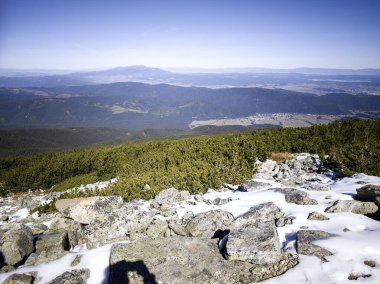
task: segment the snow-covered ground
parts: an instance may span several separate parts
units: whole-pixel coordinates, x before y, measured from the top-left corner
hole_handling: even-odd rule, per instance
[[[247,211],[253,206],[265,202],[273,201],[287,216],[297,217],[292,224],[277,228],[280,240],[284,248],[296,254],[295,245],[296,232],[300,229],[322,230],[337,235],[330,238],[313,242],[316,244],[326,248],[335,254],[327,257],[328,262],[323,262],[315,256],[299,255],[300,264],[278,277],[266,280],[262,283],[344,283],[351,282],[346,278],[351,274],[370,274],[371,276],[367,278],[360,277],[356,282],[375,283],[380,283],[380,223],[365,216],[351,213],[324,213],[325,208],[336,200],[351,200],[356,193],[356,189],[363,186],[363,182],[380,185],[380,177],[370,176],[363,174],[358,174],[350,178],[344,178],[336,182],[323,175],[318,175],[320,183],[331,186],[331,191],[313,191],[298,187],[298,189],[306,191],[310,196],[318,201],[318,205],[298,205],[287,203],[282,193],[276,192],[271,188],[285,186],[272,180],[254,179],[256,181],[269,183],[268,187],[254,192],[227,191],[223,192],[211,192],[204,195],[204,199],[227,198],[233,198],[229,203],[220,206],[209,205],[204,202],[191,202],[195,205],[185,204],[174,205],[180,218],[188,211],[198,213],[214,209],[221,209],[232,213],[235,217]],[[77,247],[64,257],[46,264],[21,267],[10,273],[0,274],[0,283],[11,274],[23,272],[37,271],[42,283],[46,283],[69,269],[89,268],[91,272],[88,282],[93,284],[108,283],[108,265],[110,250],[112,243],[98,248],[89,250]],[[307,219],[308,214],[315,211],[325,214],[329,219],[325,221],[312,221]],[[77,255],[83,255],[80,263],[75,268],[69,265]],[[375,261],[378,266],[371,268],[363,263],[367,260]],[[149,202],[144,202],[142,206],[149,211]],[[24,216],[25,212],[17,211],[18,216]],[[194,196],[190,196],[190,200],[195,201]]]

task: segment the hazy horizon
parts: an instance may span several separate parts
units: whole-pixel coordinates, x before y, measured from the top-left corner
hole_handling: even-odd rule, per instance
[[[25,69],[77,70],[94,69],[105,69],[120,66],[143,65],[162,68],[197,68],[208,69],[231,68],[271,68],[290,69],[303,67],[314,68],[354,69],[380,68],[380,34],[378,30],[380,23],[380,2],[372,0],[303,1],[299,0],[279,1],[272,0],[266,1],[185,1],[181,0],[159,1],[111,1],[91,0],[75,1],[37,0],[33,1],[11,0],[2,0],[0,4],[0,66],[4,68]]]

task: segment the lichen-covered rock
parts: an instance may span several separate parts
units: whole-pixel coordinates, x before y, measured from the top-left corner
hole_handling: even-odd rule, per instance
[[[318,212],[313,212],[309,214],[308,217],[309,220],[320,221],[330,220],[329,219],[329,218],[323,214],[322,214]]]
[[[23,264],[28,256],[34,251],[33,239],[33,235],[32,230],[28,227],[21,224],[17,224],[12,226],[9,230],[1,234],[0,241],[0,251],[2,255],[3,259],[3,263],[0,263],[0,268],[4,265],[13,266],[17,266]]]
[[[184,236],[188,236],[189,234],[186,229],[186,227],[181,224],[177,222],[169,222],[169,228],[173,231],[175,235]]]
[[[170,238],[139,241],[127,244],[116,244],[112,246],[110,257],[110,284],[129,283],[217,283],[225,284],[236,283],[248,283],[265,279],[279,275],[297,263],[296,257],[286,254],[277,261],[272,267],[255,266],[247,262],[235,261],[227,261],[222,257],[214,240],[207,238],[182,237],[178,238]]]
[[[73,248],[78,245],[82,245],[87,243],[88,240],[84,231],[84,225],[78,222],[74,221],[69,228],[67,232],[68,232],[68,238],[71,248]]]
[[[371,202],[363,202],[355,200],[336,200],[330,207],[326,208],[325,212],[328,213],[353,212],[352,213],[365,215],[366,214],[371,214],[375,213],[378,209],[378,207],[375,203]]]
[[[228,229],[234,218],[232,214],[228,212],[220,210],[212,210],[210,211],[204,212],[197,215],[186,224],[186,229],[190,236],[197,237],[213,237],[217,230],[224,230]]]
[[[283,217],[283,214],[277,206],[273,202],[268,202],[252,207],[249,211],[235,219],[231,225],[227,243],[226,244],[226,250],[229,260],[235,260],[248,261],[253,264],[264,265],[272,264],[280,258],[281,254],[280,245],[276,227],[275,226],[275,221],[279,218]]]
[[[119,196],[96,196],[94,197],[79,198],[69,199],[61,199],[56,202],[55,205],[58,211],[64,216],[73,219],[73,220],[83,224],[89,224],[96,220],[102,219],[110,213],[114,211],[123,204],[123,199]]]
[[[51,221],[51,223],[49,229],[50,232],[56,232],[67,231],[70,227],[74,220],[67,218],[66,218],[62,215],[58,213],[56,216],[55,215]]]
[[[299,263],[298,259],[298,255],[292,255],[290,252],[286,252],[280,256],[280,258],[273,263],[268,265],[254,265],[250,270],[251,274],[250,277],[250,281],[254,282],[258,282],[274,277],[278,276],[284,273],[288,270],[294,267]]]
[[[292,188],[277,188],[276,191],[279,192],[284,193],[286,202],[291,203],[293,203],[299,205],[314,205],[318,204],[318,202],[310,197],[307,193],[301,190],[296,189]]]
[[[109,213],[102,219],[97,219],[90,224],[82,227],[79,231],[79,238],[85,241],[88,248],[93,248],[105,244],[118,241],[129,240],[133,240],[137,238],[146,236],[147,227],[151,224],[153,217],[158,213],[152,210],[148,211],[142,209],[137,203],[129,202],[131,203],[126,203]]]
[[[193,212],[189,211],[187,211],[182,217],[181,222],[182,220],[182,224],[186,225],[190,220],[194,218],[194,216],[195,216]]]
[[[273,179],[273,176],[276,175],[277,171],[278,171],[277,164],[275,161],[269,159],[264,162],[262,162],[258,160],[256,160],[255,164],[256,172],[254,176],[255,178],[272,179]]]
[[[67,232],[62,232],[60,233],[44,234],[37,237],[35,241],[36,245],[36,249],[35,254],[32,259],[28,259],[28,265],[32,264],[35,265],[55,260],[63,256],[69,252],[70,246]]]
[[[276,220],[283,217],[284,215],[278,207],[272,202],[267,202],[252,207],[245,213],[241,215],[234,220],[234,226],[241,224],[250,223],[257,223],[270,222],[274,224]]]
[[[154,239],[162,237],[164,237],[165,234],[169,228],[167,222],[159,219],[154,219],[148,227],[146,231],[146,235],[150,238]]]
[[[280,258],[281,254],[279,239],[275,225],[269,222],[259,223],[248,223],[231,228],[226,245],[226,249],[229,260],[234,260],[247,261],[254,264],[265,265],[272,264]]]
[[[293,219],[294,220],[297,218],[293,216],[284,217],[286,216],[279,218],[275,221],[276,227],[282,227],[286,225],[289,225],[293,223]]]
[[[328,238],[334,236],[334,235],[327,232],[322,231],[318,230],[301,230],[297,232],[297,238],[296,245],[297,253],[307,255],[314,255],[318,257],[324,261],[326,261],[325,257],[327,256],[331,256],[332,252],[324,248],[319,246],[312,243],[312,241]]]
[[[241,263],[237,263],[236,267],[228,263],[222,258],[214,241],[210,239],[184,238],[172,238],[144,241],[140,241],[128,244],[117,244],[112,246],[110,257],[110,284],[123,283],[173,283],[174,279],[176,283],[237,283],[239,278],[240,271],[245,268],[245,272],[250,268]]]
[[[3,284],[31,284],[34,282],[35,278],[32,274],[22,274],[16,273],[11,275],[6,279],[4,280]]]
[[[45,224],[39,223],[30,223],[26,225],[30,228],[31,228],[33,235],[41,234],[49,230],[49,229]]]
[[[158,204],[160,206],[167,204],[169,205],[173,203],[179,203],[189,198],[191,194],[187,191],[180,191],[174,188],[170,188],[160,191],[159,193],[154,199]]]
[[[90,271],[87,269],[81,269],[79,270],[75,270],[67,271],[62,274],[51,281],[47,284],[86,284],[88,279],[90,275]]]

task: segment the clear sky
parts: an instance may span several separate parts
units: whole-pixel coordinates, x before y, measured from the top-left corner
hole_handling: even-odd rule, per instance
[[[181,66],[211,68],[236,67],[261,67],[284,68],[305,67],[354,68],[380,68],[380,0],[238,0],[137,0],[133,1],[123,0],[0,0],[0,67],[18,68],[70,69],[103,68],[141,64],[149,66],[174,67]]]

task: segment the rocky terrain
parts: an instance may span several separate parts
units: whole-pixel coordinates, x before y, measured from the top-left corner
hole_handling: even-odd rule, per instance
[[[55,203],[58,212],[51,214],[29,214],[29,210],[39,204],[49,202],[63,193],[32,193],[21,196],[0,199],[1,228],[0,233],[0,282],[5,283],[247,283],[263,281],[263,283],[346,283],[352,281],[375,283],[380,282],[380,217],[380,178],[361,174],[339,179],[340,173],[324,168],[317,156],[306,154],[294,154],[292,158],[282,163],[269,160],[255,163],[257,170],[252,179],[240,185],[227,184],[221,189],[208,189],[206,194],[191,195],[188,191],[179,191],[173,188],[162,190],[153,200],[126,202],[119,196],[102,196],[59,200]],[[117,180],[80,187],[82,191],[101,189]]]

